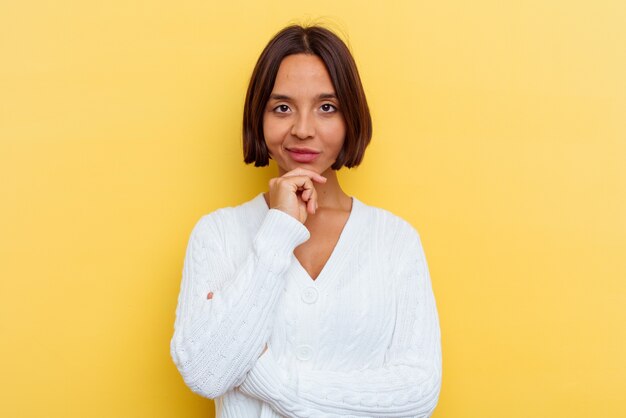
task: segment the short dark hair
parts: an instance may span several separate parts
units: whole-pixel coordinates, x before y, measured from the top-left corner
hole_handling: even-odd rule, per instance
[[[263,132],[263,116],[282,60],[287,56],[301,53],[315,55],[321,58],[327,69],[336,93],[346,125],[346,135],[342,149],[331,168],[337,170],[344,166],[349,168],[360,164],[372,135],[372,122],[365,95],[355,62],[346,44],[333,32],[323,27],[315,25],[306,27],[298,25],[291,25],[283,29],[272,38],[261,54],[252,73],[245,100],[243,120],[243,140],[244,162],[248,164],[254,162],[256,167],[269,165],[269,155]]]

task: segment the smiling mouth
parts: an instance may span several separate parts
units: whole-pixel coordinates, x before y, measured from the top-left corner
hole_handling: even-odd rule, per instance
[[[319,153],[311,150],[305,149],[287,149],[288,154],[294,161],[304,163],[309,163],[313,161],[318,157]]]
[[[309,148],[299,148],[296,147],[292,148],[286,148],[288,151],[297,153],[310,154],[319,154],[319,152],[313,149]]]

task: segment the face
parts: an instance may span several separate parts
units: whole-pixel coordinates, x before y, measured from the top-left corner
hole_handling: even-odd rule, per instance
[[[323,62],[318,56],[305,54],[295,54],[284,58],[279,68],[273,89],[265,109],[263,121],[263,130],[266,142],[271,158],[275,160],[279,168],[279,176],[300,166],[325,175],[335,161],[344,143],[346,129],[345,122],[332,82]]]

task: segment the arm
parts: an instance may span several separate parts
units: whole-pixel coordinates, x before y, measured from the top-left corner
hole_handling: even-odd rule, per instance
[[[406,250],[401,259],[396,291],[398,299],[396,323],[392,342],[386,354],[384,367],[346,372],[297,370],[293,373],[281,368],[271,355],[271,350],[262,355],[249,373],[240,388],[242,392],[268,403],[281,414],[288,416],[307,417],[328,416],[430,417],[437,403],[441,384],[442,369],[440,332],[438,316],[427,264],[417,231],[411,228],[408,234]]]
[[[219,240],[218,212],[205,216],[197,223],[192,231],[186,251],[173,335],[170,346],[172,358],[187,385],[196,393],[209,398],[218,397],[240,383],[262,351],[271,331],[274,309],[283,289],[283,273],[292,261],[294,248],[309,238],[310,234],[304,225],[291,216],[277,209],[270,209],[257,232],[250,252],[241,264],[235,267],[226,258],[222,244]],[[213,298],[207,299],[208,292],[214,292]]]

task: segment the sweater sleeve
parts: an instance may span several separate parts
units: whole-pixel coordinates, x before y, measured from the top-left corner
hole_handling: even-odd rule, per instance
[[[202,217],[193,228],[186,250],[173,334],[170,344],[171,356],[183,379],[192,391],[204,397],[214,398],[222,395],[233,387],[239,385],[262,351],[270,335],[275,307],[284,286],[283,274],[291,262],[294,248],[311,237],[308,229],[292,216],[276,209],[269,209],[254,238],[250,252],[238,266],[227,259],[221,239],[218,211]],[[212,298],[206,297],[210,291],[214,293]]]
[[[407,236],[407,242],[398,273],[395,290],[398,300],[394,333],[382,367],[344,372],[317,370],[285,370],[272,358],[271,349],[262,355],[248,374],[240,388],[242,392],[266,402],[283,415],[299,417],[365,416],[388,417],[430,417],[438,401],[442,375],[441,341],[438,315],[428,267],[417,231],[410,227]]]

